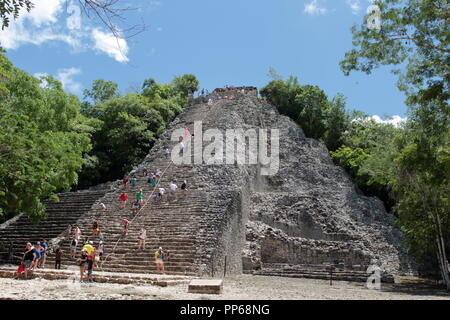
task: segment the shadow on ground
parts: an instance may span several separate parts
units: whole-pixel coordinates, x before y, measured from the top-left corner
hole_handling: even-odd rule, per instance
[[[435,280],[405,277],[405,278],[396,279],[396,284],[385,284],[381,286],[381,291],[400,294],[405,294],[417,296],[429,296],[444,297],[450,298],[450,292],[447,292],[444,285],[440,284]]]

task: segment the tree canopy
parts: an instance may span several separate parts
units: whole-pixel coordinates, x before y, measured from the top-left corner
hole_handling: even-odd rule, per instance
[[[77,173],[81,170],[83,163],[83,154],[91,149],[90,138],[93,128],[93,122],[81,115],[79,108],[80,104],[77,97],[64,92],[61,83],[48,76],[41,81],[14,67],[4,55],[0,53],[0,69],[9,76],[4,83],[6,91],[0,98],[0,206],[5,217],[10,217],[18,213],[24,212],[28,214],[35,220],[43,217],[45,213],[41,200],[47,198],[57,199],[56,192],[67,191],[78,181]]]
[[[409,119],[404,130],[371,152],[376,161],[367,162],[360,169],[371,173],[374,179],[388,185],[395,200],[394,210],[399,217],[399,223],[406,236],[410,250],[423,258],[425,254],[436,258],[442,277],[450,292],[450,281],[448,265],[448,249],[450,242],[449,222],[450,214],[448,209],[450,134],[448,127],[450,92],[449,88],[450,72],[450,10],[448,1],[432,0],[377,0],[373,2],[379,9],[379,27],[373,28],[366,23],[352,27],[354,48],[346,53],[341,65],[343,71],[347,76],[351,71],[358,70],[370,74],[373,69],[382,65],[399,66],[394,72],[399,74],[398,86],[407,96],[406,102],[409,107],[408,113]]]
[[[152,78],[144,80],[141,93],[131,93],[121,96],[116,83],[99,79],[92,82],[92,89],[85,89],[85,100],[83,104],[83,112],[86,116],[100,121],[100,125],[92,137],[93,148],[91,152],[85,154],[85,166],[80,174],[79,189],[120,178],[134,166],[140,163],[146,156],[156,140],[166,127],[188,104],[187,92],[196,91],[198,87],[198,80],[192,75],[184,75],[180,77],[175,77],[171,83],[163,84],[158,83]]]
[[[375,0],[374,4],[380,9],[380,28],[369,28],[366,23],[352,27],[354,48],[347,52],[344,59],[340,64],[343,71],[347,76],[351,71],[357,70],[370,74],[374,68],[384,65],[400,66],[394,72],[400,75],[398,85],[408,96],[407,103],[411,105],[418,103],[426,103],[437,100],[445,103],[450,97],[449,83],[450,79],[450,27],[450,10],[448,1],[434,0]],[[370,15],[365,17],[365,21],[370,20]],[[403,71],[402,66],[406,66]]]
[[[261,96],[265,98],[271,103],[276,106],[280,113],[289,116],[301,126],[306,136],[321,140],[325,143],[329,149],[334,150],[339,147],[342,135],[348,125],[349,120],[345,110],[345,99],[342,95],[338,95],[330,101],[324,91],[317,86],[309,85],[300,85],[297,77],[290,76],[286,81],[280,79],[271,81],[264,87],[260,91]],[[270,69],[271,74],[276,73],[276,70]]]

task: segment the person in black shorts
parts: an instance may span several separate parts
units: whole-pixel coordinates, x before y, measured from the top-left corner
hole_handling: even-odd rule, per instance
[[[83,282],[84,276],[85,271],[88,265],[88,256],[87,249],[83,248],[82,251],[81,258],[77,259],[78,264],[79,262],[80,270],[80,282]]]
[[[62,252],[61,248],[57,248],[55,252],[55,269],[61,269],[61,264],[62,256],[63,250]]]
[[[36,258],[36,254],[34,249],[31,243],[27,243],[26,246],[26,251],[22,259],[22,263],[24,266],[25,267],[24,272],[24,278],[27,279],[28,277],[28,272],[31,267],[35,262]]]

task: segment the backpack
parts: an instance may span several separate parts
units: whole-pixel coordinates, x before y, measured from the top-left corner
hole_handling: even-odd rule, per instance
[[[156,260],[157,259],[159,254],[158,251],[158,250],[154,252],[154,259]]]

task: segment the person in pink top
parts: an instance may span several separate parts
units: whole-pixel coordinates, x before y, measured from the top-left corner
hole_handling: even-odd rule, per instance
[[[123,229],[123,236],[126,236],[128,232],[128,230],[129,220],[125,218],[122,219]]]

